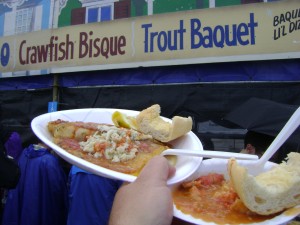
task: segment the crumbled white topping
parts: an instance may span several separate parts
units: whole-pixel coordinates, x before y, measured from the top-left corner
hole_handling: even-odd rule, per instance
[[[85,141],[79,143],[82,150],[92,155],[96,158],[103,157],[103,156],[107,159],[111,160],[113,162],[123,162],[135,158],[136,154],[138,151],[139,140],[144,140],[153,138],[152,136],[143,134],[131,129],[119,128],[114,126],[104,125],[99,125],[98,130],[95,134],[91,136]]]

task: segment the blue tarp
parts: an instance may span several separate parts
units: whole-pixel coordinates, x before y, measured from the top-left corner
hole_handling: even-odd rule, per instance
[[[58,83],[60,87],[66,87],[116,85],[136,85],[159,84],[174,84],[208,82],[241,82],[264,81],[268,82],[279,81],[283,81],[300,82],[300,59],[289,59],[287,60],[250,61],[240,62],[214,63],[173,66],[150,67],[146,67],[123,69],[108,70],[86,71],[58,74],[59,78]],[[0,78],[0,90],[32,89],[49,88],[53,86],[53,74],[48,75],[4,78]]]
[[[78,72],[61,76],[60,85],[67,87],[105,85],[137,85],[154,84],[187,83],[210,82],[230,82],[243,81],[247,82],[252,81],[300,81],[300,62],[299,58],[294,60],[283,60],[261,61],[237,62],[206,64],[198,64],[178,66],[152,67],[148,67],[132,69],[128,69],[101,71]]]

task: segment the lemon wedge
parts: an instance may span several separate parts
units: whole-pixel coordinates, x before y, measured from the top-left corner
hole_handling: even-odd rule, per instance
[[[135,117],[132,117],[122,113],[118,111],[115,111],[112,115],[112,120],[115,126],[120,127],[128,128],[129,129],[133,129],[137,130],[137,126]]]

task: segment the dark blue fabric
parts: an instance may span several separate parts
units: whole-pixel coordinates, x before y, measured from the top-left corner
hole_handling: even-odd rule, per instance
[[[17,161],[23,149],[22,146],[22,141],[20,135],[16,132],[12,132],[8,140],[4,143],[8,155],[12,157]]]
[[[108,222],[109,216],[114,198],[115,194],[121,185],[122,183],[121,181],[109,179],[92,174],[73,166],[71,169],[69,177],[70,186],[69,195],[69,207],[68,220],[67,225],[106,225]]]
[[[34,145],[30,145],[29,147],[24,149],[19,159],[19,164],[21,171],[21,175],[17,188],[9,190],[6,204],[4,209],[2,225],[65,225],[67,216],[67,178],[57,158],[44,148],[37,150],[34,149]]]
[[[45,75],[44,73],[44,75],[26,76],[16,77],[0,78],[0,90],[16,90],[33,89],[37,89],[52,88],[53,84],[53,75],[49,74]]]
[[[204,82],[239,82],[262,81],[268,82],[277,81],[283,81],[300,82],[300,59],[285,59],[283,60],[270,60],[252,61],[230,62],[214,63],[200,64],[182,65],[151,67],[127,68],[107,70],[89,71],[83,71],[68,73],[64,73],[58,74],[60,87],[70,87],[87,86],[92,87],[102,85],[138,85],[161,84],[180,84]],[[20,77],[0,78],[0,90],[34,89],[49,88],[53,87],[53,73],[46,75]]]
[[[288,60],[270,60],[254,61],[232,62],[197,64],[171,66],[149,67],[145,67],[121,69],[109,70],[89,71],[85,71],[67,74],[67,73],[60,75],[60,85],[63,87],[90,86],[103,85],[136,85],[159,84],[178,84],[204,82],[238,82],[261,81],[271,82],[272,81],[300,81],[300,59],[290,59]]]

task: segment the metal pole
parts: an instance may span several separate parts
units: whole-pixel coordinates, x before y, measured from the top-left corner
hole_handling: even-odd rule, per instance
[[[53,102],[58,102],[59,98],[58,100],[58,93],[59,83],[58,78],[59,78],[58,74],[54,74],[53,81]]]

